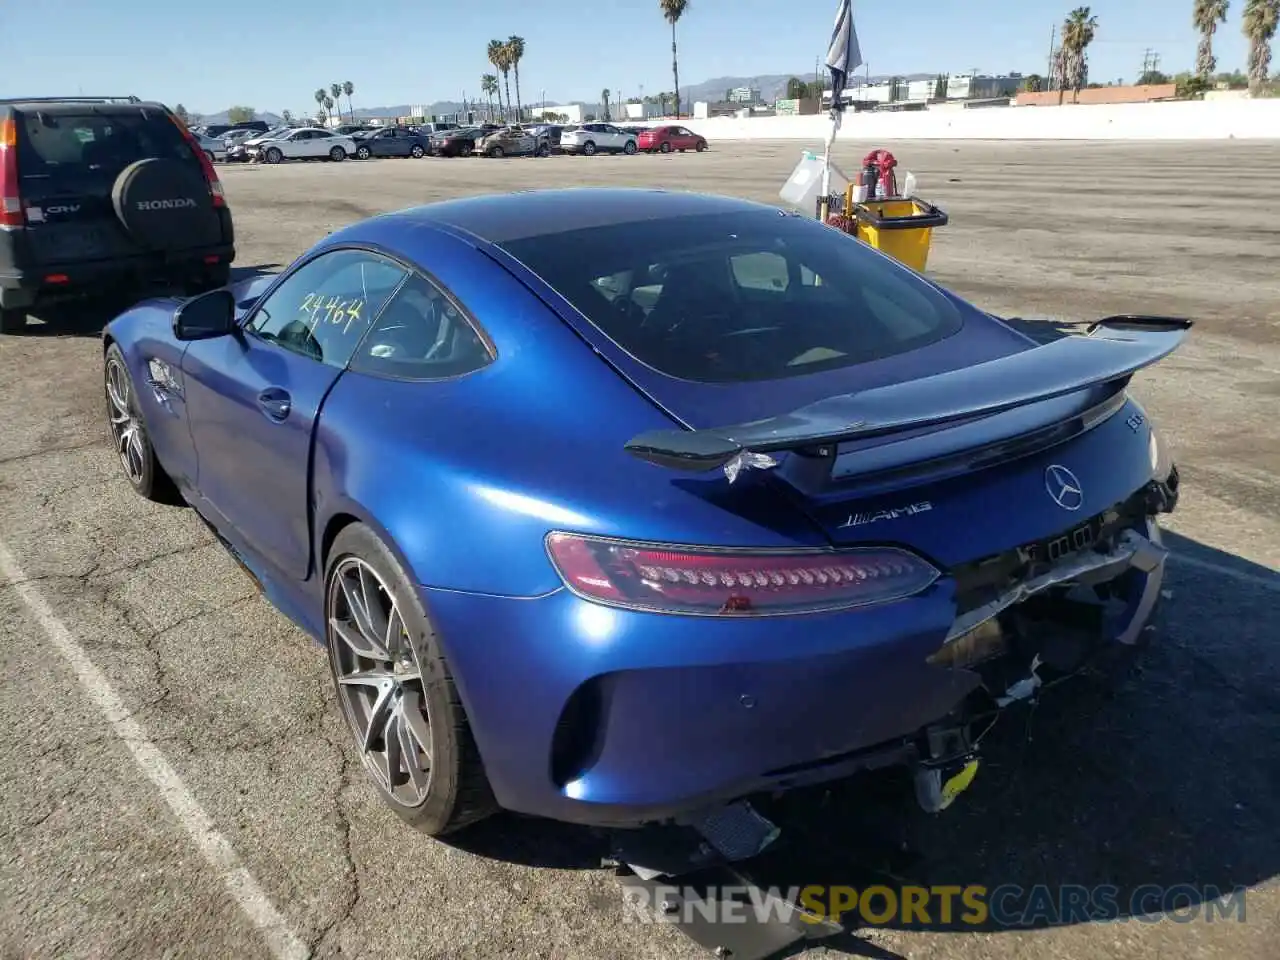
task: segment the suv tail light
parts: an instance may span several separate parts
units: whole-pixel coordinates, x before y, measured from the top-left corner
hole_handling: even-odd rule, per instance
[[[17,128],[15,122],[11,119],[0,120],[0,227],[20,227],[25,225],[25,217],[20,192],[17,158]]]
[[[761,616],[834,611],[905,598],[928,588],[941,573],[916,555],[893,547],[791,551],[706,548],[632,542],[554,532],[547,537],[548,554],[567,586],[578,596],[610,606],[667,613],[718,616]]]
[[[170,118],[180,131],[196,155],[201,167],[203,175],[208,185],[214,207],[225,207],[224,189],[213,165],[200,142],[176,114],[171,113]]]

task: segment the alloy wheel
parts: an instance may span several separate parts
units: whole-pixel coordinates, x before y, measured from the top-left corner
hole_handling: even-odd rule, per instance
[[[357,158],[361,160],[366,160],[370,158],[370,151],[368,147],[362,146],[357,151]]]
[[[128,478],[135,487],[143,481],[146,465],[146,456],[143,445],[143,426],[130,408],[131,388],[130,379],[127,372],[119,361],[111,358],[106,365],[105,387],[110,409],[110,427],[116,450]]]
[[[425,801],[432,783],[431,730],[421,668],[396,600],[385,581],[368,562],[350,555],[336,565],[327,588],[328,650],[342,708],[355,736],[364,764],[387,795],[402,807],[417,807]]]

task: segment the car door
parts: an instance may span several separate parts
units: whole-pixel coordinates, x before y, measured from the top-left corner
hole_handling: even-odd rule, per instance
[[[251,551],[289,577],[306,578],[310,562],[309,470],[313,436],[323,403],[372,321],[408,273],[396,263],[368,251],[341,249],[327,252],[295,268],[259,300],[236,335],[191,342],[182,360],[190,429],[196,457],[196,485],[205,513],[237,547]]]
[[[309,157],[316,158],[327,157],[335,142],[334,134],[327,131],[316,130],[311,132],[311,136],[307,141]]]
[[[311,130],[299,130],[285,136],[281,145],[282,151],[286,157],[298,159],[310,156],[310,142]]]

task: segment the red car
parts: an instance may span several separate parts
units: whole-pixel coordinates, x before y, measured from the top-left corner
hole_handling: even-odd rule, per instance
[[[670,125],[653,128],[640,133],[637,140],[639,150],[650,153],[655,152],[668,153],[674,150],[682,152],[690,149],[701,152],[709,148],[706,139],[681,126]]]

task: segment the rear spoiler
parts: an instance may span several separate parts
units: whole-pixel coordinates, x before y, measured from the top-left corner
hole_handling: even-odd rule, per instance
[[[1106,318],[1092,324],[1085,335],[1070,335],[1008,356],[937,375],[822,400],[790,413],[749,423],[696,430],[657,430],[636,435],[624,448],[635,457],[676,471],[703,472],[723,467],[731,482],[743,466],[770,467],[778,463],[768,454],[787,451],[811,451],[853,440],[936,426],[1015,409],[1109,383],[1124,385],[1134,373],[1165,358],[1183,342],[1193,322],[1183,318],[1125,315]],[[833,450],[816,451],[830,456]]]

